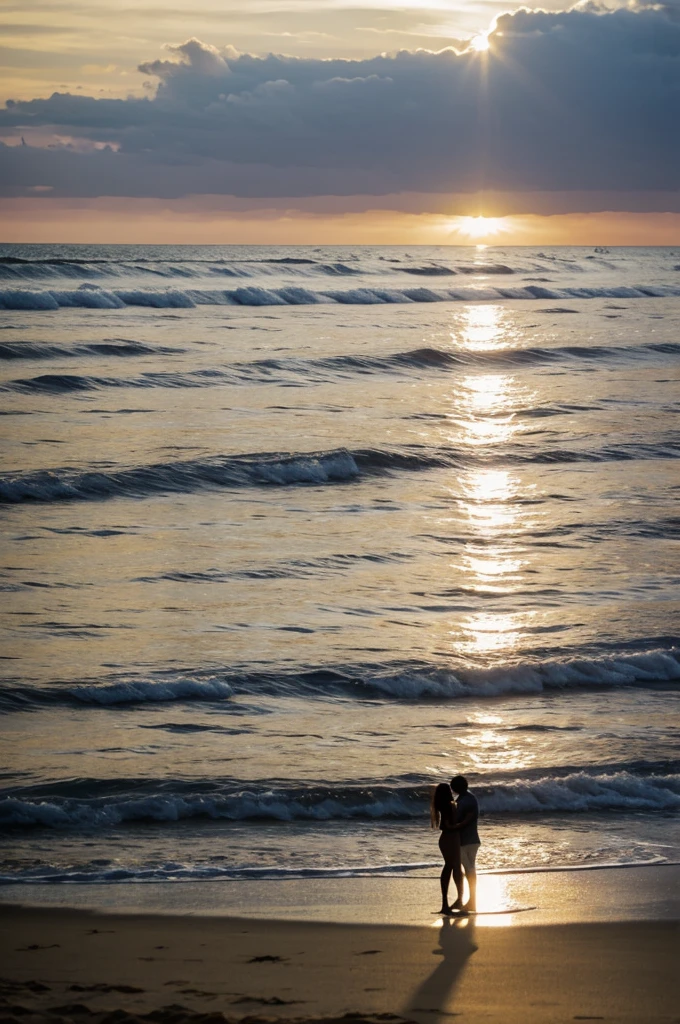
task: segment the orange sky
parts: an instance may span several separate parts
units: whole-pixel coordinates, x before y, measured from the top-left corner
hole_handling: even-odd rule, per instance
[[[202,196],[202,202],[137,199],[65,200],[42,198],[0,200],[1,240],[7,242],[70,242],[226,244],[415,244],[586,245],[680,245],[680,214],[613,212],[551,215],[511,215],[493,220],[490,225],[501,230],[479,235],[465,231],[467,218],[436,213],[406,213],[395,210],[372,210],[324,216],[294,209],[282,211],[279,200],[276,208],[237,212],[210,207]]]

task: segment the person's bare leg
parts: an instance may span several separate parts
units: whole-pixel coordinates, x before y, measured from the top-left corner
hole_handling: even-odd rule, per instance
[[[455,902],[451,905],[450,910],[458,910],[462,909],[463,901],[463,891],[462,868],[461,856],[460,852],[461,848],[457,834],[449,832],[450,833],[443,833],[440,842],[440,848],[449,872],[449,878],[452,874],[457,892],[457,896]]]
[[[469,898],[464,908],[465,909],[471,912],[476,912],[476,906],[477,875],[476,868],[471,868],[465,871],[469,889]]]
[[[442,896],[442,904],[441,913],[449,913],[450,909],[448,903],[448,892],[452,871],[452,867],[445,863],[440,876],[440,880]]]
[[[476,858],[479,847],[477,844],[461,846],[461,862],[464,868],[469,890],[468,900],[463,909],[469,912],[476,912],[477,873],[476,872]]]
[[[462,908],[464,895],[463,876],[462,868],[459,862],[452,867],[452,873],[457,892],[457,898],[455,902],[452,906],[455,908]]]

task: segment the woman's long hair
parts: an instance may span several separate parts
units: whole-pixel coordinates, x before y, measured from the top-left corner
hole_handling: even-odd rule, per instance
[[[441,824],[443,818],[451,817],[453,806],[453,799],[450,785],[446,783],[440,783],[431,790],[430,813],[431,827],[434,829],[440,828]]]

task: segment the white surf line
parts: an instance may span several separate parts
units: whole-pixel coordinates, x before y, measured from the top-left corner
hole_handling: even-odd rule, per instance
[[[660,866],[680,866],[680,861],[670,861],[663,857],[658,857],[640,861],[618,862],[606,862],[586,864],[527,867],[492,869],[477,872],[481,875],[502,875],[532,873],[546,873],[580,871]]]

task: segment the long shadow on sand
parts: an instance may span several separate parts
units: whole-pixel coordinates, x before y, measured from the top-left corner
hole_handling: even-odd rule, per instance
[[[444,918],[438,935],[439,947],[432,953],[441,958],[436,968],[415,991],[404,1008],[404,1015],[423,1024],[430,1024],[456,1016],[455,1009],[452,1005],[452,994],[468,959],[478,948],[474,940],[474,925],[469,918]]]

